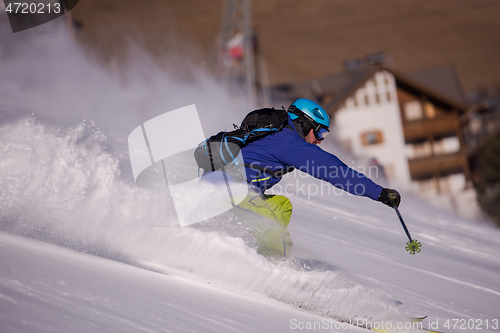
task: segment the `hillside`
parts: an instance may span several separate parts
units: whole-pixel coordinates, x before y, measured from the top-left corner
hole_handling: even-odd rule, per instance
[[[267,61],[271,83],[280,83],[320,77],[340,70],[342,60],[377,52],[385,52],[391,56],[391,63],[404,72],[414,72],[451,64],[456,66],[466,92],[482,86],[500,85],[500,38],[500,4],[494,0],[444,0],[429,2],[414,0],[401,1],[397,0],[317,0],[313,1],[297,0],[292,2],[284,0],[252,0],[254,28],[258,36],[260,52]],[[72,13],[83,25],[76,37],[106,61],[116,57],[120,59],[124,55],[126,42],[131,37],[142,44],[159,59],[164,60],[167,55],[179,53],[198,62],[208,61],[213,57],[216,38],[220,30],[223,0],[209,1],[149,0],[145,2],[129,0],[87,0],[80,2]]]

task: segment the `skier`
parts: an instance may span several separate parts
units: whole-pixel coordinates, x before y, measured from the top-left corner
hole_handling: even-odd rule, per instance
[[[269,195],[264,192],[277,184],[285,173],[297,169],[314,177],[330,183],[334,186],[355,195],[364,196],[383,203],[393,208],[399,206],[401,198],[399,193],[395,190],[381,187],[364,175],[350,168],[334,155],[323,150],[318,146],[329,132],[330,122],[329,116],[321,106],[311,100],[301,98],[292,103],[288,110],[288,122],[281,131],[251,143],[242,148],[241,152],[245,165],[246,180],[249,184],[250,192],[242,202],[236,207],[235,212],[251,212],[261,217],[252,229],[257,245],[258,252],[267,256],[288,256],[293,245],[287,227],[290,221],[292,212],[292,205],[287,197],[280,195]],[[204,173],[205,177],[211,178],[223,171]],[[226,170],[226,176],[233,180],[237,178],[230,171]]]

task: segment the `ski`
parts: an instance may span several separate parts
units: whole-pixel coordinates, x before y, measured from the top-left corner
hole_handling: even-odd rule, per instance
[[[422,316],[424,317],[418,317],[410,318],[411,321],[417,323],[415,322],[420,322],[427,318],[427,316]]]

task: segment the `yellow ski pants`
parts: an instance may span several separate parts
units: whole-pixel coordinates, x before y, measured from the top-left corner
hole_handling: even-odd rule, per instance
[[[237,205],[237,209],[257,214],[252,222],[251,232],[255,239],[258,253],[268,257],[288,257],[293,246],[287,227],[290,221],[292,213],[292,205],[289,199],[280,195],[268,195],[257,193],[249,193],[244,200]]]

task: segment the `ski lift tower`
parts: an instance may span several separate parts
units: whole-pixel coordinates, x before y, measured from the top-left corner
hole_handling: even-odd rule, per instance
[[[223,80],[232,84],[236,83],[244,89],[249,97],[254,98],[256,93],[255,90],[255,77],[254,46],[251,16],[251,9],[250,0],[225,0],[223,15],[218,62],[218,66]]]

